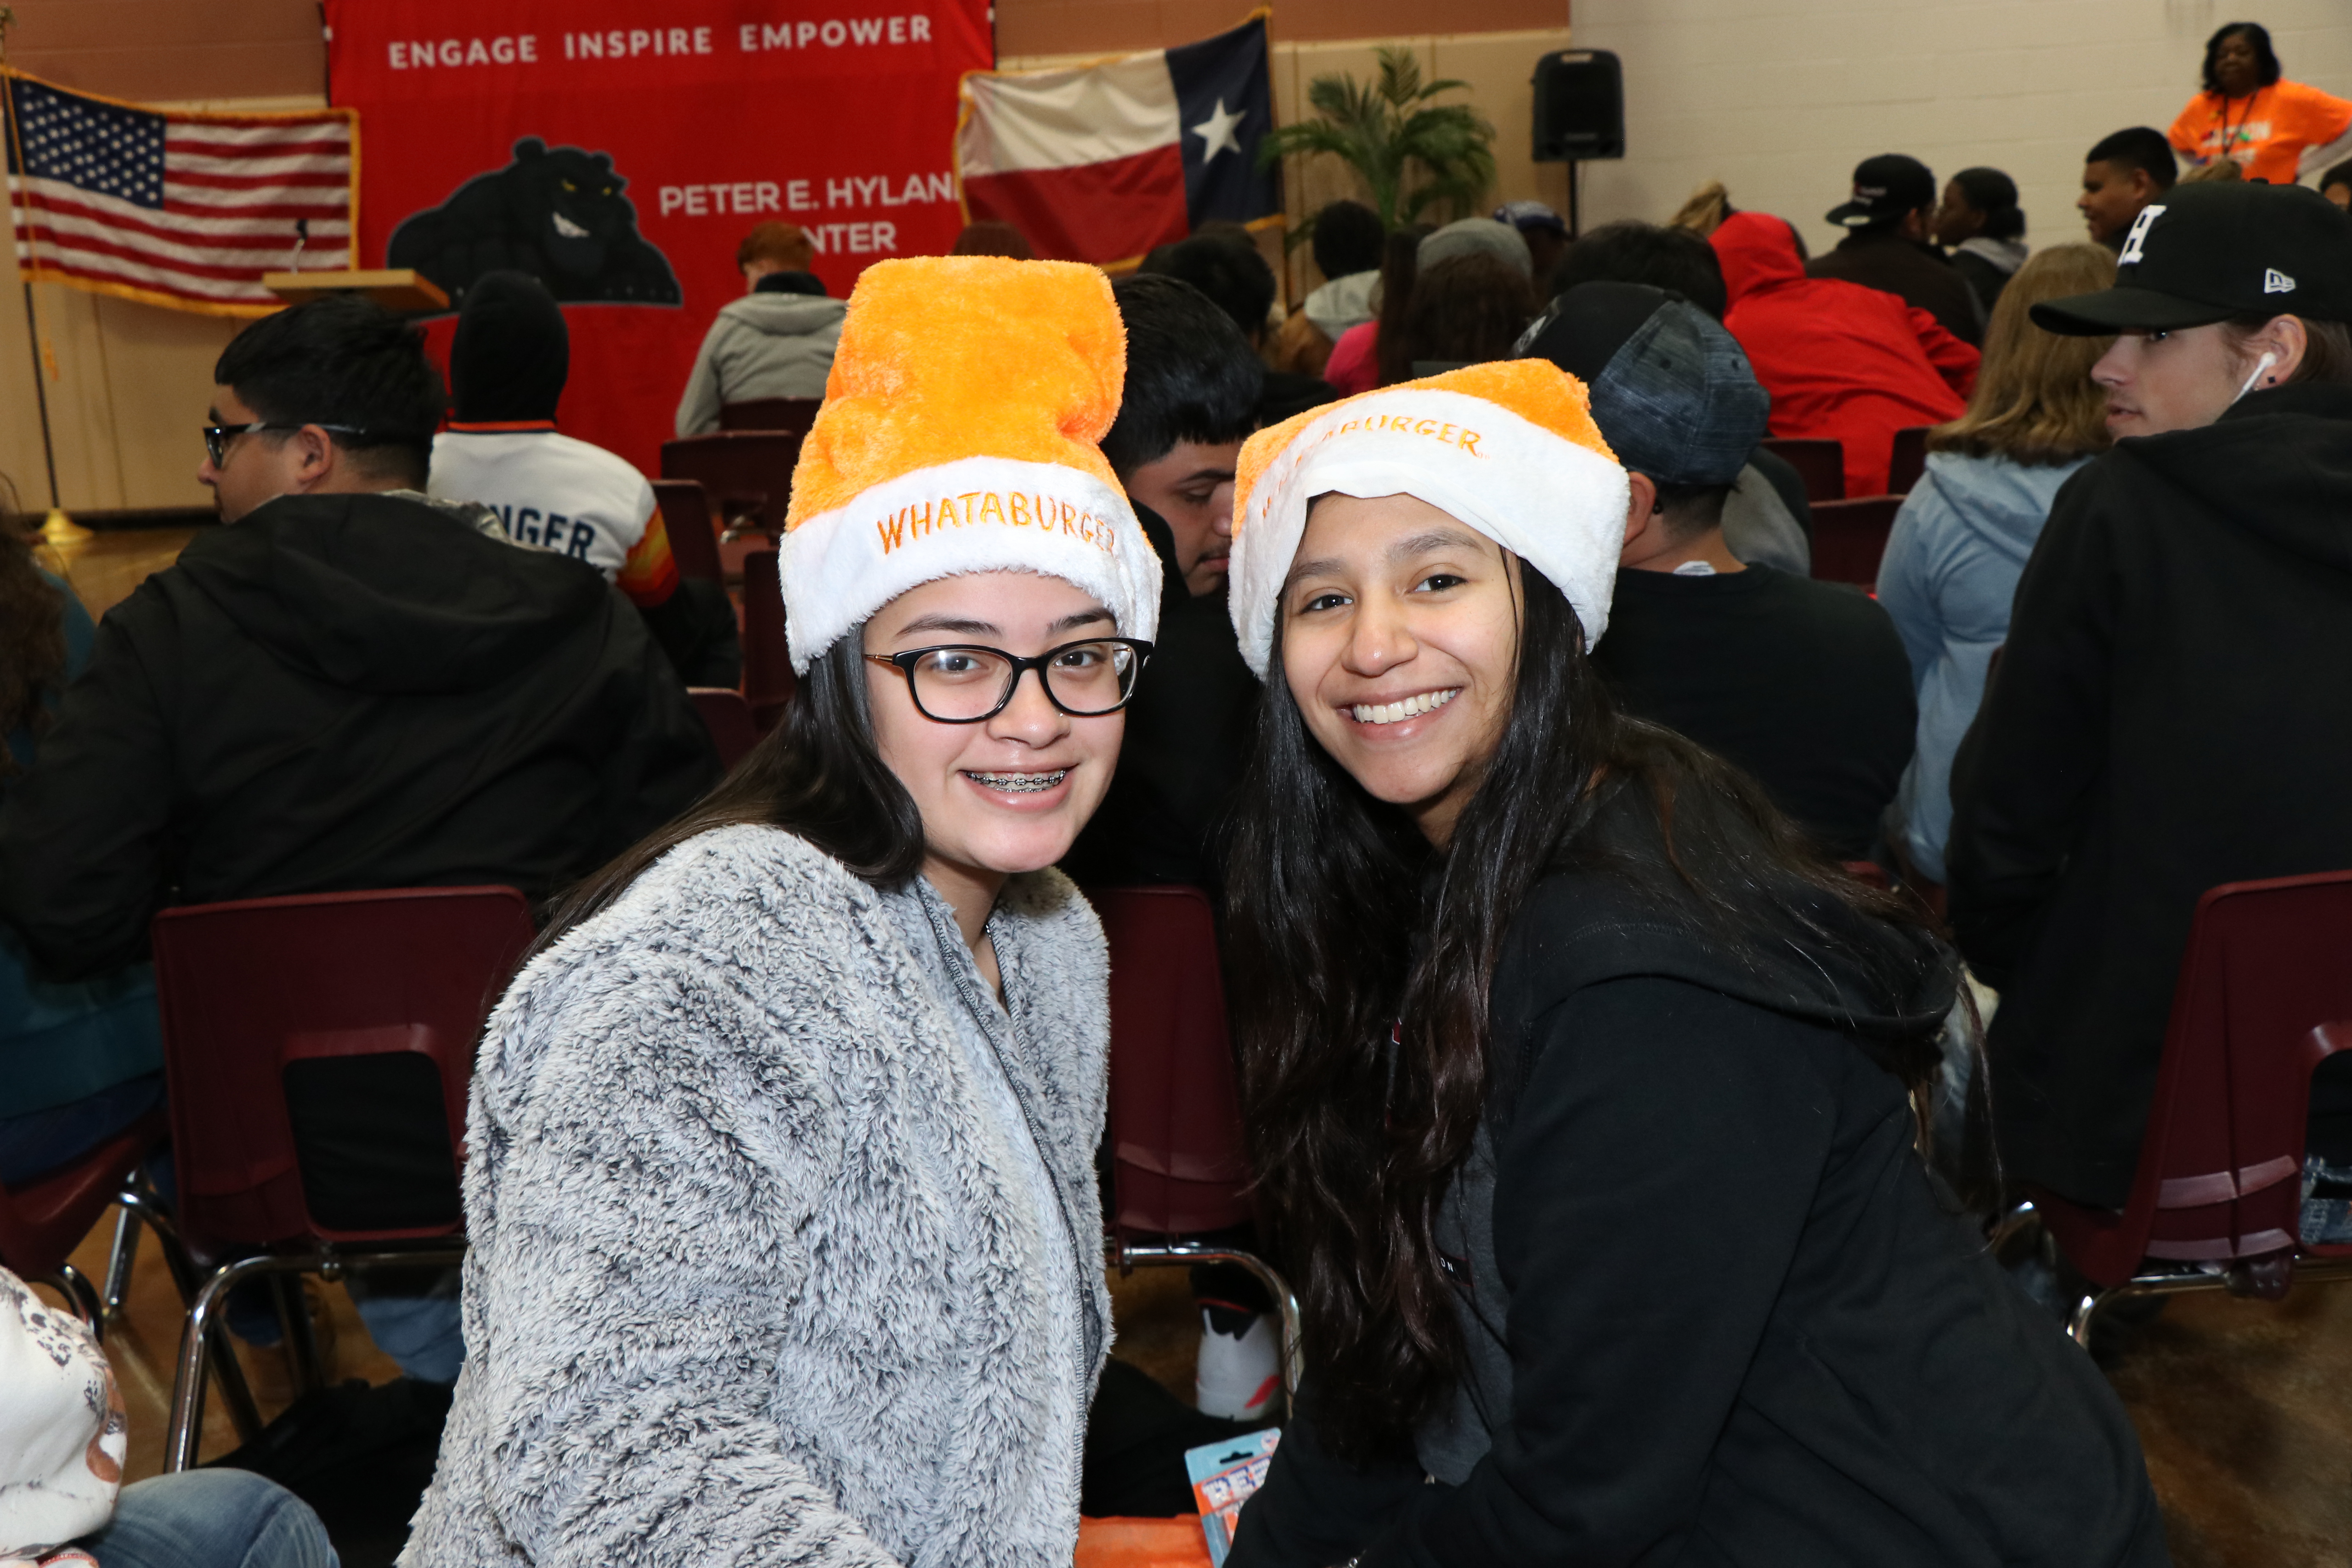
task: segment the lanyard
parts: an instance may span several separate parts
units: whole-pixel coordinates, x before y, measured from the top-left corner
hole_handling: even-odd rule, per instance
[[[2228,113],[2230,100],[2223,94],[2217,115],[2221,126],[2221,141],[2220,155],[2225,157],[2230,155],[2232,143],[2232,133]],[[2242,135],[2253,108],[2263,89],[2259,88],[2248,96],[2245,108],[2239,117],[2237,133]]]

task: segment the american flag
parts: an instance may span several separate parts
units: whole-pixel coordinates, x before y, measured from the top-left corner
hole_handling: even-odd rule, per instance
[[[157,110],[72,91],[11,71],[6,75],[7,164],[16,257],[22,275],[178,308],[235,315],[259,315],[281,307],[259,281],[268,271],[345,269],[355,263],[357,115],[347,109],[289,113],[221,114]],[[298,220],[308,228],[297,262]]]

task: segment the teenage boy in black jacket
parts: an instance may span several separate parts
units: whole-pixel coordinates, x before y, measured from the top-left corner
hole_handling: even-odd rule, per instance
[[[1128,707],[1118,766],[1105,799],[1061,865],[1083,885],[1184,884],[1214,890],[1220,882],[1213,843],[1216,827],[1239,782],[1253,732],[1260,687],[1240,655],[1225,599],[1235,466],[1242,442],[1257,426],[1265,372],[1235,321],[1200,288],[1172,276],[1146,274],[1121,279],[1113,289],[1129,340],[1120,414],[1101,446],[1164,565],[1160,618],[1154,653]],[[1201,1410],[1224,1418],[1262,1419],[1276,1386],[1276,1330],[1261,1289],[1237,1268],[1196,1268],[1193,1286],[1205,1311],[1195,1390]],[[1097,1407],[1097,1444],[1118,1442],[1116,1401]]]
[[[1161,622],[1155,650],[1129,707],[1119,765],[1106,798],[1063,864],[1083,884],[1179,883],[1213,889],[1218,884],[1209,847],[1213,825],[1239,781],[1260,689],[1240,656],[1225,604],[1234,471],[1241,443],[1255,429],[1264,369],[1232,320],[1196,287],[1170,276],[1139,275],[1113,285],[1129,339],[1120,414],[1101,445],[1163,563]]]
[[[164,905],[366,888],[508,883],[540,900],[588,872],[698,799],[719,772],[709,740],[636,611],[585,561],[507,541],[488,509],[431,501],[422,493],[443,389],[415,331],[359,297],[332,297],[262,319],[221,355],[200,478],[215,490],[222,520],[105,616],[85,672],[68,691],[37,763],[0,805],[0,913],[20,931],[37,963],[66,979],[142,957],[151,918]],[[339,1179],[372,1159],[395,1162],[403,1128],[442,1109],[393,1104],[370,1088],[362,1076],[289,1086],[300,1125],[338,1129],[320,1151]],[[455,1298],[394,1306],[379,1296],[362,1304],[379,1343],[414,1377],[454,1380],[459,1352]]]
[[[2198,897],[2219,883],[2352,867],[2352,218],[2306,189],[2231,184],[2177,187],[2141,214],[2124,244],[2115,289],[2035,306],[2035,321],[2053,331],[2121,335],[2093,374],[2107,389],[2116,447],[2063,488],[2020,584],[2007,646],[1954,771],[1949,914],[1964,953],[2002,998],[1989,1036],[1997,1135],[2009,1175],[2080,1201],[2119,1208],[2128,1196],[2158,1071],[2177,973]]]
[[[1565,291],[1525,353],[1550,360],[1588,385],[1593,417],[1643,499],[1622,551],[1607,634],[1591,654],[1624,710],[1676,730],[1756,776],[1780,807],[1839,859],[1867,858],[1914,748],[1916,710],[1902,641],[1886,612],[1861,592],[1736,558],[1724,539],[1723,507],[1765,430],[1770,400],[1733,337],[1688,300],[1643,283],[1595,280]]]
[[[84,975],[142,955],[150,920],[163,905],[359,888],[509,882],[539,900],[593,868],[696,799],[716,777],[715,754],[679,684],[633,609],[588,562],[507,542],[492,513],[425,499],[427,456],[443,392],[415,331],[359,297],[332,297],[262,319],[222,354],[201,479],[215,489],[223,520],[106,616],[84,676],[69,689],[37,763],[0,808],[0,908],[47,969]]]

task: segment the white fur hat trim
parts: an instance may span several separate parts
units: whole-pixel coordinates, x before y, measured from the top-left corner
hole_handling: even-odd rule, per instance
[[[1095,595],[1116,618],[1118,635],[1149,641],[1155,637],[1163,569],[1122,492],[1070,466],[991,457],[972,457],[905,473],[859,492],[846,506],[803,519],[785,535],[779,562],[793,668],[804,676],[814,658],[901,594],[922,584],[956,574],[1025,570],[1062,578]]]
[[[1407,493],[1444,510],[1526,560],[1571,602],[1591,648],[1605,633],[1629,500],[1626,474],[1616,462],[1486,399],[1442,389],[1409,385],[1349,399],[1293,435],[1248,497],[1248,516],[1236,519],[1229,606],[1244,658],[1263,680],[1267,676],[1279,592],[1293,565],[1314,498],[1333,492],[1366,499]]]

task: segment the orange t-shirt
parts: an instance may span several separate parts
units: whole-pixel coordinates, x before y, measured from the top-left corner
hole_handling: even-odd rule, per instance
[[[2296,182],[2300,157],[2307,148],[2326,146],[2352,129],[2352,102],[2302,83],[2283,79],[2245,98],[2224,100],[2213,92],[2199,92],[2171,125],[2168,138],[2177,151],[2200,164],[2225,154],[2239,163],[2245,177],[2286,185]]]

